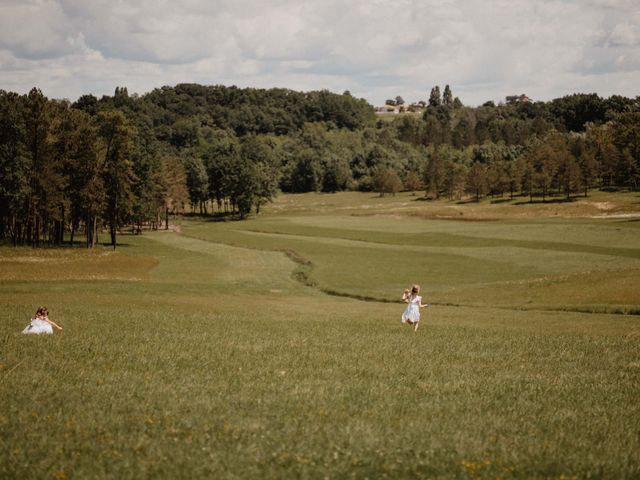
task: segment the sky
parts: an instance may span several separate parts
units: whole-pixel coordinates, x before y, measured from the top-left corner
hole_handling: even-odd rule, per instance
[[[158,87],[180,83],[218,84],[260,88],[281,87],[302,91],[326,89],[339,93],[347,90],[377,106],[400,94],[406,101],[426,100],[433,85],[448,85],[466,106],[501,100],[507,95],[524,93],[533,99],[545,101],[575,92],[594,93],[606,97],[615,93],[631,97],[640,96],[640,0],[267,0],[0,0],[0,89],[25,93],[36,85],[48,97],[74,100],[83,94],[112,95],[116,86],[127,86],[129,93],[146,93]]]

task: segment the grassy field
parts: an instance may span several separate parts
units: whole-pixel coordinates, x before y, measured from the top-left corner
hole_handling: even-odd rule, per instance
[[[0,478],[637,478],[640,474],[640,326],[640,308],[640,195],[600,193],[570,204],[547,204],[424,202],[410,195],[380,198],[365,194],[281,196],[262,216],[243,222],[216,222],[193,218],[180,221],[180,231],[124,236],[118,251],[0,249]],[[420,282],[430,304],[417,335],[400,325],[401,303],[394,303],[404,287]],[[48,338],[20,335],[36,308],[43,303],[66,329]]]

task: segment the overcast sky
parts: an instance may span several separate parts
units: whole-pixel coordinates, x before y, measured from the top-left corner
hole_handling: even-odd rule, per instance
[[[146,93],[156,87],[184,82],[261,87],[283,87],[299,90],[327,89],[340,93],[346,90],[375,104],[400,94],[409,102],[427,98],[432,85],[449,85],[465,104],[475,105],[488,100],[500,101],[505,95],[524,93],[537,100],[547,100],[573,92],[595,92],[605,97],[615,93],[634,97],[640,94],[640,0],[349,0],[0,0],[0,88],[23,93],[37,85],[48,97],[75,99],[83,93],[112,94],[116,86],[127,86],[130,92]]]

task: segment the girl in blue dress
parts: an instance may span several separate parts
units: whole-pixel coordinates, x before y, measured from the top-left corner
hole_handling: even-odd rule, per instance
[[[407,323],[413,326],[413,332],[417,331],[420,319],[420,308],[428,307],[428,304],[422,304],[422,298],[419,294],[420,290],[420,285],[413,285],[413,286],[410,292],[409,289],[405,289],[402,298],[403,302],[408,304],[401,316],[401,323]]]

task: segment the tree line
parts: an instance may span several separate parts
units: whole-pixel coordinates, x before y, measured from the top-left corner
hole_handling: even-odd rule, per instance
[[[423,115],[403,114],[390,121],[376,118],[372,105],[347,93],[297,92],[285,89],[242,89],[235,87],[183,84],[154,90],[144,95],[129,95],[126,88],[117,88],[113,96],[83,95],[74,102],[47,99],[35,88],[26,95],[0,91],[0,237],[17,245],[55,245],[82,240],[91,249],[102,234],[115,249],[118,232],[127,227],[138,234],[145,228],[168,228],[169,214],[183,212],[189,204],[194,213],[245,216],[252,211],[257,212],[280,191],[291,192],[358,190],[392,194],[402,190],[424,190],[431,199],[514,195],[541,196],[587,194],[593,187],[640,188],[640,98],[613,96],[605,99],[593,94],[576,94],[545,102],[520,101],[524,96],[512,96],[506,104],[465,107],[447,85],[441,97],[439,86],[431,89]]]

